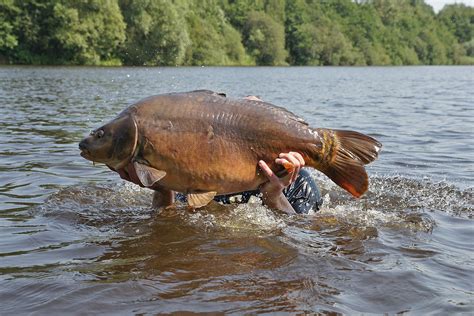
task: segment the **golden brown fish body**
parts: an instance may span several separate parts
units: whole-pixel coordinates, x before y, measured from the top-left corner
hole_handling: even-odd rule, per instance
[[[150,97],[130,106],[114,120],[94,132],[80,144],[85,159],[107,163],[114,170],[122,168],[130,162],[134,162],[140,182],[145,186],[170,190],[191,194],[202,194],[211,193],[205,200],[216,195],[240,192],[255,189],[267,180],[257,167],[258,160],[264,160],[277,173],[282,167],[274,163],[280,153],[292,151],[301,153],[307,165],[323,172],[354,195],[359,197],[368,187],[367,177],[363,165],[375,159],[381,146],[375,139],[356,132],[310,128],[303,120],[283,108],[261,101],[228,98],[223,95],[208,91],[195,91],[186,93],[174,93]],[[111,143],[105,156],[102,149]],[[98,133],[104,134],[98,139]]]
[[[304,153],[309,146],[321,145],[314,134],[291,113],[259,101],[229,99],[220,95],[203,92],[183,94],[173,94],[149,98],[137,104],[130,109],[134,114],[143,146],[139,155],[157,169],[166,171],[167,175],[159,183],[173,190],[182,192],[207,191],[215,191],[219,194],[232,193],[256,188],[267,179],[257,171],[257,162],[261,160],[272,162],[281,152],[296,151]]]

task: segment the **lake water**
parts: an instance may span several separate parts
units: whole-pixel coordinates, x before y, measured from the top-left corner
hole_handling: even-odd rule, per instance
[[[0,67],[0,314],[147,314],[185,312],[266,313],[292,314],[310,312],[356,314],[364,313],[437,314],[461,314],[474,312],[474,198],[474,67],[292,68],[88,68]],[[285,216],[267,209],[256,199],[245,205],[224,206],[216,203],[192,214],[179,205],[175,210],[158,214],[150,209],[151,193],[126,182],[102,165],[94,166],[79,156],[78,143],[89,131],[112,118],[129,104],[149,95],[208,88],[238,98],[252,94],[285,107],[303,117],[313,126],[357,130],[376,137],[384,146],[378,160],[368,167],[371,184],[368,193],[360,200],[353,199],[315,170],[314,175],[322,190],[325,202],[322,211],[311,215]]]

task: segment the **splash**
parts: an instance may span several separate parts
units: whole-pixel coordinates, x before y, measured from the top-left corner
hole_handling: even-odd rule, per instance
[[[156,220],[165,220],[176,219],[180,224],[205,231],[223,231],[229,233],[246,233],[251,232],[255,234],[272,232],[285,226],[282,215],[263,206],[260,198],[254,197],[246,204],[240,204],[224,205],[217,202],[213,202],[204,208],[192,211],[185,204],[177,202],[174,206],[159,211],[151,209],[152,191],[124,182],[117,184],[111,182],[101,183],[67,187],[50,196],[42,205],[32,210],[32,215],[39,215],[86,228],[95,228],[101,231],[118,232],[125,232],[128,236],[146,233],[148,227]]]
[[[198,216],[191,219],[202,218],[207,216],[201,214],[209,214],[212,218],[210,222],[212,226],[226,231],[232,231],[233,233],[237,233],[241,232],[245,233],[250,231],[264,233],[272,232],[282,228],[285,226],[285,222],[279,213],[273,211],[262,205],[260,198],[252,196],[248,203],[242,204],[225,205],[218,203],[212,208],[207,208],[195,214]]]
[[[389,176],[387,177],[376,177],[371,180],[371,189],[368,195],[368,199],[373,206],[389,209],[398,209],[414,211],[441,211],[456,216],[474,218],[474,187],[463,189],[444,181],[436,182],[426,179],[413,179],[400,176]]]
[[[354,225],[359,226],[389,227],[417,231],[431,232],[436,224],[429,213],[440,211],[455,216],[471,218],[474,216],[473,197],[474,190],[472,188],[462,189],[445,182],[434,182],[427,180],[410,178],[399,176],[377,176],[371,178],[369,191],[359,200],[353,199],[344,193],[323,177],[315,176],[324,194],[324,203],[319,215],[335,216]]]
[[[293,218],[271,210],[264,206],[258,197],[254,197],[246,204],[238,204],[224,205],[214,202],[202,209],[191,213],[184,204],[177,204],[174,208],[158,213],[151,209],[152,191],[124,182],[117,183],[107,182],[64,188],[49,197],[44,204],[34,210],[42,215],[64,221],[73,222],[83,226],[97,227],[101,230],[131,230],[134,225],[155,220],[160,217],[177,217],[186,225],[205,230],[220,230],[228,232],[247,232],[251,231],[263,233],[279,230],[296,222]],[[296,216],[304,222],[306,217],[323,222],[337,222],[341,225],[353,227],[388,227],[429,232],[435,227],[435,222],[429,214],[434,211],[439,211],[458,216],[474,218],[473,196],[474,190],[470,188],[464,190],[444,182],[437,183],[398,176],[380,176],[372,177],[369,191],[362,199],[353,199],[324,177],[313,174],[323,193],[324,201],[322,209],[307,216]]]
[[[142,189],[132,184],[123,182],[118,184],[107,182],[98,184],[89,184],[77,186],[72,186],[64,188],[52,195],[40,206],[31,211],[36,215],[40,215],[57,221],[75,225],[81,228],[95,228],[101,231],[115,231],[119,229],[151,218],[150,207],[152,199],[150,191]]]

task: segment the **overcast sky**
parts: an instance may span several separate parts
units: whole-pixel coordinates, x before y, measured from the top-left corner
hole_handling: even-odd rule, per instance
[[[459,3],[463,3],[470,6],[474,6],[474,0],[425,0],[425,2],[432,6],[434,8],[435,12],[437,12],[443,8],[445,4]]]

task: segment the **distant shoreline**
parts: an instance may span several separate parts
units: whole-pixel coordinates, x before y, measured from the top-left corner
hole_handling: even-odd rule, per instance
[[[474,66],[474,64],[456,64],[428,65],[424,64],[416,65],[322,65],[318,66],[310,65],[292,65],[278,66],[256,65],[216,65],[194,66],[187,65],[169,66],[145,66],[123,65],[118,66],[116,65],[74,65],[62,64],[64,65],[54,64],[45,65],[39,64],[0,64],[0,67],[17,67],[34,68],[32,67],[41,68],[93,68],[116,69],[130,68],[145,69],[158,69],[160,68],[165,69],[188,68],[262,68],[283,68],[281,69],[290,68],[401,68],[424,67],[465,67]]]
[[[251,1],[203,1],[199,0],[157,1],[140,0],[128,1],[58,1],[52,0],[34,1],[12,0],[0,5],[0,64],[42,65],[138,66],[199,66],[203,65],[224,66],[380,66],[415,65],[474,65],[474,7],[463,4],[447,4],[438,13],[423,0],[380,0],[359,1],[347,0],[329,1],[323,0],[281,1],[273,0]]]

